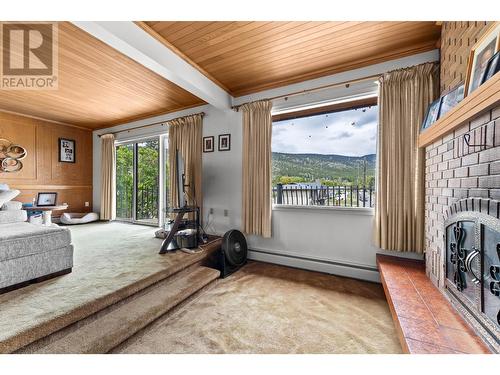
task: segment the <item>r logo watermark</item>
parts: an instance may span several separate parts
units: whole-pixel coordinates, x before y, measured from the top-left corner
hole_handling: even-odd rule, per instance
[[[28,23],[14,22],[0,22],[0,44],[2,52],[0,56],[0,89],[7,90],[52,90],[58,88],[58,29],[57,23],[49,22],[32,22]]]

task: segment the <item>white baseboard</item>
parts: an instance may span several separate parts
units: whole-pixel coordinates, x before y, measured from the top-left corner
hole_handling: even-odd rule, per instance
[[[259,261],[314,271],[363,280],[380,283],[380,277],[376,267],[358,265],[320,259],[315,259],[309,258],[286,254],[279,254],[268,250],[258,249],[249,249],[248,256],[249,259]]]

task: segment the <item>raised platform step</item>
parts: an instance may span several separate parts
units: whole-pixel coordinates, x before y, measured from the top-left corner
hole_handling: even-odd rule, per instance
[[[172,254],[167,254],[160,256],[170,260],[165,268],[145,276],[132,283],[125,286],[116,286],[116,288],[108,288],[111,292],[104,293],[95,299],[86,301],[82,304],[77,304],[68,311],[57,311],[57,314],[51,314],[45,319],[39,318],[21,326],[13,326],[6,330],[0,331],[0,353],[30,352],[42,342],[51,337],[67,331],[71,327],[77,326],[118,306],[126,300],[134,297],[151,287],[173,278],[191,268],[211,264],[211,257],[220,247],[221,237],[212,237],[208,243],[200,246],[204,251],[193,254],[188,254],[178,251]],[[23,299],[23,290],[12,292],[17,294],[17,299]],[[74,270],[71,276],[76,276],[78,270]],[[0,316],[5,315],[0,308]],[[49,294],[43,298],[50,298]],[[9,296],[8,292],[3,297]],[[70,288],[69,293],[73,293]]]
[[[91,317],[73,327],[69,327],[27,347],[19,351],[19,353],[59,354],[97,354],[106,353],[199,291],[217,279],[221,273],[217,270],[201,266],[195,265],[153,285],[137,294],[128,298],[116,306],[112,306],[98,314],[95,318]]]
[[[423,261],[410,260],[398,257],[377,254],[377,262],[383,287],[404,353],[417,354],[458,354],[469,353],[480,354],[491,353],[480,338],[467,324],[464,320],[453,308],[450,303],[432,283],[425,273],[425,266]]]

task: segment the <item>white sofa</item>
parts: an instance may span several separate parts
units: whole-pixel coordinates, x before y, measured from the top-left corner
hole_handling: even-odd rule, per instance
[[[56,226],[49,226],[35,225],[27,222],[27,213],[22,208],[22,203],[11,200],[20,192],[4,193],[11,190],[0,190],[0,294],[32,283],[71,272],[73,264],[73,247],[71,243],[71,235],[69,229]]]

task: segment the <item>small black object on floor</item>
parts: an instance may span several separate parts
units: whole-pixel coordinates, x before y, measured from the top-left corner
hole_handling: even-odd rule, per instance
[[[224,278],[233,273],[246,264],[248,249],[246,239],[242,232],[235,230],[230,230],[224,234],[222,241],[221,249],[218,253],[218,260],[217,258],[218,268],[221,273],[221,278]]]

